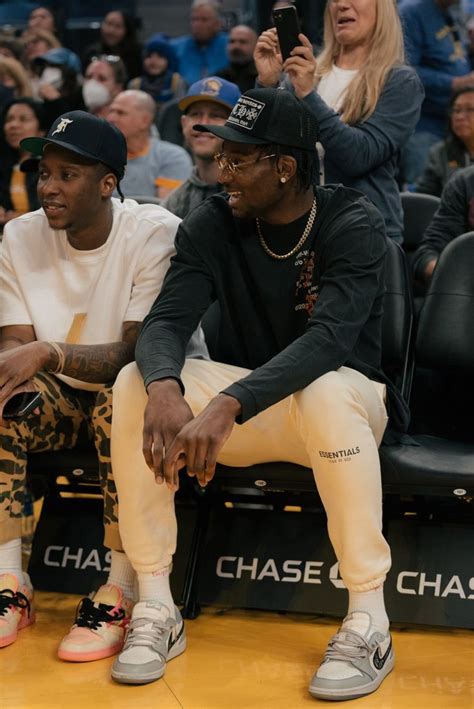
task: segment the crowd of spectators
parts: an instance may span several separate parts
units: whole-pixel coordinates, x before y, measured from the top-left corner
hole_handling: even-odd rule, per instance
[[[474,87],[467,87],[454,94],[450,102],[449,117],[449,125],[446,138],[434,144],[429,151],[424,170],[416,181],[416,192],[440,196],[444,187],[453,174],[458,170],[470,166],[474,156]]]
[[[102,390],[138,352],[144,381],[170,405],[145,412],[145,430],[155,431],[144,448],[148,464],[167,486],[153,487],[148,500],[175,491],[181,458],[192,459],[200,485],[208,482],[207,464],[226,441],[236,420],[246,421],[300,392],[310,435],[322,441],[317,464],[307,458],[293,460],[322,470],[332,456],[320,455],[336,445],[321,418],[331,417],[331,430],[357,430],[365,443],[356,473],[367,476],[364,504],[370,498],[370,512],[356,521],[365,531],[363,549],[373,556],[372,579],[351,546],[351,510],[334,484],[324,497],[333,544],[350,592],[347,632],[358,634],[391,659],[383,672],[372,672],[367,691],[374,691],[394,664],[382,589],[391,559],[382,535],[378,447],[384,434],[388,400],[393,435],[400,437],[407,429],[408,408],[379,366],[386,236],[403,245],[402,189],[441,196],[440,206],[414,259],[414,278],[428,284],[445,245],[474,226],[474,86],[472,26],[459,24],[451,10],[452,0],[381,0],[327,2],[323,47],[316,49],[304,33],[288,58],[282,58],[276,29],[269,24],[260,35],[242,23],[224,32],[216,0],[190,2],[189,34],[170,38],[163,26],[139,39],[136,19],[118,8],[104,15],[96,41],[79,54],[64,45],[53,13],[45,6],[34,9],[21,36],[0,36],[0,226],[5,225],[3,279],[13,315],[3,313],[2,394],[14,392],[13,371],[21,361],[26,378],[44,393],[55,388],[54,417],[60,423],[71,378],[78,420],[96,421],[93,410],[111,391]],[[165,607],[168,632],[182,635],[182,620],[174,612],[168,581],[172,542],[166,544],[166,565],[149,575],[142,537],[135,545],[135,562],[124,554],[117,529],[117,498],[104,522],[115,526],[109,587],[77,613],[113,604],[130,621],[132,586],[137,571],[141,604],[151,590]],[[34,301],[39,323],[27,321],[18,284],[25,277],[31,252],[57,279],[59,311],[65,311],[60,324]],[[131,444],[143,435],[129,418],[145,390],[130,366],[119,384],[118,420],[127,423],[123,459],[117,458],[122,487],[131,467]],[[198,344],[194,378],[202,386],[208,369],[214,377],[209,407],[194,417],[178,386],[187,343],[194,331]],[[202,316],[217,298],[232,351],[213,374],[199,326]],[[339,680],[353,688],[360,682],[349,654],[315,673],[310,692],[321,698],[346,698]],[[88,652],[74,627],[61,645],[59,657],[81,661],[116,654],[123,643],[123,626],[115,646],[104,635],[101,648]],[[0,540],[0,549],[16,581],[12,593],[32,600],[32,588],[18,566],[18,538]],[[140,520],[147,482],[123,496],[129,549]],[[114,665],[113,678],[125,682],[152,681],[138,669],[143,660],[125,661],[128,645]],[[123,311],[105,312],[96,284],[113,266],[114,291]],[[62,298],[62,259],[72,268],[79,307],[69,313],[73,301]],[[169,363],[158,377],[149,332],[155,326]],[[110,475],[110,419],[100,427],[106,442],[96,442],[101,462]],[[82,346],[80,338],[94,297],[95,316],[92,339]],[[164,295],[152,308],[154,263],[159,265]],[[137,262],[128,238],[128,227],[148,244]],[[211,440],[208,457],[197,458],[200,425]],[[185,431],[188,437],[170,464],[166,447]],[[364,415],[347,403],[357,389]],[[164,674],[163,661],[154,659],[153,681]],[[172,512],[157,516],[174,534]],[[172,122],[176,139],[166,140],[165,119]],[[124,262],[106,247],[115,239]],[[11,446],[11,433],[2,429],[2,447]],[[107,627],[117,622],[110,614],[96,622]],[[343,464],[362,452],[354,443]],[[285,254],[276,247],[284,240],[294,245]],[[160,223],[166,240],[165,256],[159,243]],[[242,368],[243,374],[218,372],[226,367]],[[139,452],[143,478],[150,474]],[[116,274],[126,270],[125,288]],[[361,492],[353,479],[353,498]],[[83,278],[93,283],[86,294]],[[295,228],[302,235],[294,247]],[[63,324],[74,314],[69,331]]]
[[[457,0],[400,0],[400,15],[404,28],[406,53],[408,61],[414,66],[423,83],[426,95],[422,106],[421,115],[414,134],[406,144],[404,154],[404,177],[409,184],[415,181],[424,165],[429,148],[444,137],[450,100],[453,92],[474,85],[474,78],[466,47],[462,41],[461,30],[450,9]]]
[[[207,77],[218,76],[238,86],[240,94],[256,86],[285,86],[308,103],[322,127],[318,146],[321,182],[340,182],[365,192],[382,212],[390,237],[403,242],[403,217],[399,192],[406,189],[439,196],[454,171],[470,166],[474,152],[474,73],[472,66],[474,51],[474,19],[453,11],[454,0],[400,0],[397,4],[380,2],[375,32],[370,29],[370,13],[361,10],[361,34],[354,45],[351,38],[351,13],[357,12],[346,2],[329,3],[329,12],[349,18],[334,33],[328,24],[323,48],[316,48],[308,40],[285,67],[279,56],[275,30],[264,31],[259,40],[254,28],[239,24],[224,32],[220,18],[222,3],[212,0],[194,0],[190,5],[188,34],[169,36],[163,26],[139,38],[137,18],[120,9],[109,11],[101,22],[96,41],[85,47],[80,56],[61,43],[64,28],[46,4],[33,9],[23,32],[0,34],[0,113],[2,141],[7,108],[13,99],[29,97],[42,104],[42,129],[47,128],[62,113],[81,108],[103,118],[111,115],[118,126],[117,107],[130,107],[140,94],[119,95],[127,89],[149,94],[151,103],[141,96],[140,105],[148,111],[135,110],[129,122],[137,121],[127,141],[143,148],[130,150],[126,192],[135,196],[163,198],[190,176],[191,164],[188,157],[168,144],[186,145],[179,103],[191,86]],[[11,173],[9,148],[0,159],[2,193]],[[142,171],[144,162],[154,165],[146,179]],[[3,197],[1,206],[10,213],[10,202]],[[138,125],[146,113],[145,129]],[[287,4],[277,0],[275,8]]]

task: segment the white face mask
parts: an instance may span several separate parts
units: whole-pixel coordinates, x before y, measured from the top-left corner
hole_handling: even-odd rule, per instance
[[[94,79],[85,79],[82,89],[83,98],[86,105],[89,110],[93,111],[110,103],[112,97],[109,90],[105,85]]]
[[[58,67],[46,67],[43,71],[40,78],[39,85],[41,86],[46,84],[51,85],[60,90],[63,82],[61,69]]]

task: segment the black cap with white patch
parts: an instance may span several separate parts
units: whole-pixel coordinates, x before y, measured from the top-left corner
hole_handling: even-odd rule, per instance
[[[289,91],[285,89],[262,88],[249,90],[240,97],[224,125],[195,125],[195,129],[202,132],[209,132],[224,140],[254,145],[273,144],[288,146],[305,150],[314,150],[319,134],[318,125],[316,119],[302,101],[298,99]]]
[[[29,137],[21,140],[20,147],[36,156],[42,156],[45,145],[52,144],[64,148],[72,152],[95,161],[103,163],[110,168],[119,180],[123,177],[127,161],[127,146],[124,136],[118,128],[105,120],[83,111],[78,110],[63,114],[54,121],[46,137]]]

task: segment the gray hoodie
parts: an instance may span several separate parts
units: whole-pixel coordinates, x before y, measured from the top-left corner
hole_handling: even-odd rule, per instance
[[[174,214],[182,219],[193,209],[210,196],[216,193],[222,192],[222,186],[219,184],[207,184],[200,179],[197,174],[197,168],[195,166],[190,177],[178,188],[171,193],[163,202],[163,206]]]

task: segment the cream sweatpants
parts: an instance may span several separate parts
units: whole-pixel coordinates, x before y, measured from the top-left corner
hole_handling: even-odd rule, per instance
[[[382,534],[382,501],[380,468],[378,450],[387,422],[384,400],[385,386],[372,381],[359,372],[346,367],[342,367],[317,379],[304,389],[288,397],[241,425],[236,424],[230,437],[220,452],[218,461],[228,466],[246,466],[262,462],[288,461],[312,468],[319,493],[327,514],[329,536],[340,566],[340,574],[349,590],[363,591],[375,588],[383,582],[391,564],[389,547]],[[176,545],[177,527],[174,506],[174,497],[165,484],[156,484],[153,474],[145,463],[142,452],[143,414],[147,399],[141,375],[133,362],[122,370],[114,386],[111,450],[113,471],[119,498],[119,525],[123,546],[135,570],[142,573],[150,573],[170,565]],[[216,362],[191,359],[186,361],[182,374],[186,399],[196,416],[216,394],[247,374],[248,370]]]

